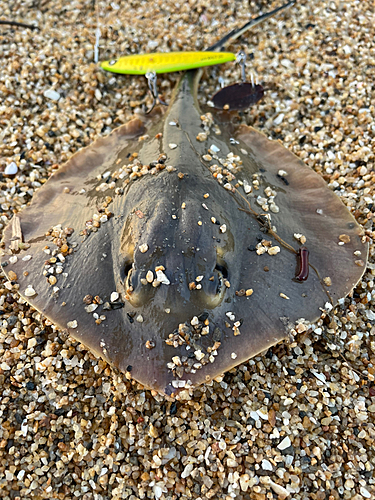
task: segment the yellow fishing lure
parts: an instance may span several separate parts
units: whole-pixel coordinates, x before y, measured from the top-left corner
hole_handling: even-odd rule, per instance
[[[100,64],[101,68],[110,72],[123,74],[144,75],[150,72],[154,72],[157,74],[181,71],[202,67],[224,63],[236,60],[236,54],[229,52],[200,51],[196,52],[192,51],[190,52],[176,52],[160,53],[140,54],[125,56],[115,60],[105,61]]]

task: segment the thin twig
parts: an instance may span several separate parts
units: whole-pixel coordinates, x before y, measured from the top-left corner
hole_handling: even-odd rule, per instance
[[[31,25],[14,21],[8,21],[0,20],[0,25],[8,25],[12,26],[19,27],[27,28],[33,30],[39,30],[39,27],[34,25]]]

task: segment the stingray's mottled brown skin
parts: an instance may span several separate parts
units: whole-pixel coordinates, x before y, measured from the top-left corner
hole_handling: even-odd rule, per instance
[[[210,134],[205,142],[195,139],[201,130],[200,112],[195,99],[193,71],[183,77],[164,116],[156,115],[147,122],[136,119],[78,153],[54,174],[35,195],[30,206],[17,215],[16,224],[9,223],[4,235],[5,254],[1,260],[6,274],[16,273],[22,297],[27,286],[32,285],[38,294],[25,299],[62,329],[75,319],[79,327],[69,330],[70,334],[123,371],[131,371],[131,376],[148,387],[169,395],[178,390],[171,381],[180,379],[166,366],[174,356],[189,356],[201,347],[203,352],[217,341],[221,342],[215,361],[192,373],[183,373],[181,379],[196,385],[212,378],[275,344],[287,336],[287,325],[301,318],[314,322],[329,298],[335,303],[355,286],[365,270],[354,262],[367,259],[368,245],[362,242],[361,228],[337,196],[330,191],[320,177],[280,144],[247,126],[236,127],[230,120],[220,125],[221,135]],[[281,238],[297,251],[300,245],[292,235],[297,232],[305,235],[311,263],[320,275],[311,268],[306,282],[295,282],[297,262],[295,253],[284,248],[272,235],[260,232],[261,224],[255,216],[239,209],[249,210],[242,188],[233,193],[223,188],[212,175],[208,167],[217,161],[206,162],[202,158],[212,144],[217,145],[223,158],[231,151],[241,157],[243,164],[237,178],[252,183],[253,174],[260,174],[260,189],[255,195],[263,195],[263,187],[270,186],[279,192],[275,200],[281,210],[272,216],[272,224]],[[173,173],[163,170],[156,175],[146,175],[125,185],[119,180],[115,186],[124,187],[124,193],[116,195],[113,189],[96,192],[97,176],[128,163],[127,157],[134,152],[144,166],[156,161],[161,153],[168,155],[165,164],[177,168]],[[59,292],[56,297],[42,272],[47,258],[43,247],[57,248],[44,233],[57,224],[75,229],[68,239],[69,245],[77,244],[63,266],[67,276],[58,275]],[[175,348],[164,341],[182,323],[190,324],[192,318],[206,312],[210,333],[197,338],[195,345],[186,351],[186,344]],[[98,295],[106,302],[114,290],[120,293],[124,308],[104,311],[100,305],[96,312],[107,317],[99,326],[84,309],[83,296]],[[108,207],[114,215],[94,233],[84,238],[80,233],[108,194],[114,200]],[[140,279],[159,265],[163,265],[170,284],[157,287],[141,284]],[[264,237],[282,248],[276,256],[249,251],[247,247],[258,244],[257,237]],[[15,251],[20,223],[22,238],[29,248]],[[198,276],[203,276],[201,290],[189,290],[189,284]],[[235,291],[253,288],[252,296],[236,296]],[[241,319],[240,335],[234,336],[233,323]],[[350,242],[339,246],[339,235],[350,236]],[[222,233],[211,217],[226,225],[226,232]],[[247,197],[255,211],[261,212],[252,195]],[[143,317],[143,322],[130,322],[128,314]],[[331,277],[332,285],[326,288],[320,280]],[[126,272],[132,264],[130,282],[126,284]],[[9,264],[12,252],[19,258],[15,264]],[[230,281],[230,288],[224,287],[222,274]],[[138,136],[149,134],[149,139],[139,143]],[[138,247],[148,244],[148,252],[142,253]],[[279,169],[289,173],[285,178],[278,176]],[[147,340],[156,344],[153,349],[146,348]],[[32,260],[22,261],[24,255],[32,255]],[[130,284],[135,288],[132,293],[125,292]],[[235,314],[235,320],[229,320],[227,312]],[[229,138],[237,140],[239,144],[231,144]],[[355,256],[354,251],[361,251],[361,257]],[[177,144],[177,148],[171,149],[168,144]],[[169,125],[176,120],[179,126]]]

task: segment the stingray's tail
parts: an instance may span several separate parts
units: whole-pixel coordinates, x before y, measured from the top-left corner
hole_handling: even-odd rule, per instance
[[[233,30],[222,38],[217,42],[204,50],[206,51],[219,51],[231,42],[239,37],[248,30],[260,23],[272,17],[281,11],[291,6],[297,2],[293,0],[277,8],[272,11],[259,16],[256,18],[252,19],[240,28]],[[197,93],[199,81],[203,72],[203,68],[199,68],[188,70],[181,79],[175,90],[173,100],[179,93],[181,85],[188,84],[191,93],[192,93],[196,108],[200,110],[199,104],[197,100]]]
[[[222,49],[232,41],[238,38],[244,33],[258,24],[272,17],[281,11],[295,4],[296,0],[293,0],[269,12],[252,19],[246,23],[242,27],[233,30],[222,38],[217,42],[204,50],[206,51],[218,51]]]

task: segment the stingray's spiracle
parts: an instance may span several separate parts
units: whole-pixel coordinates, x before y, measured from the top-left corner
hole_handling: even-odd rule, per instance
[[[295,278],[298,281],[303,281],[307,280],[309,273],[309,260],[308,262],[309,253],[308,249],[305,247],[300,247],[298,253],[298,259],[299,267],[298,272]]]

